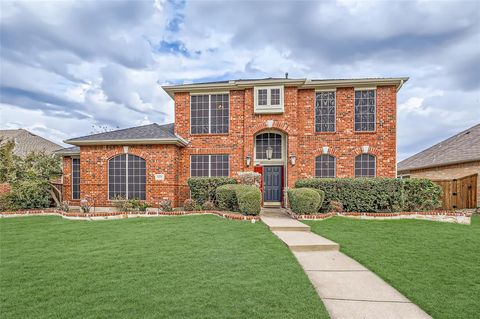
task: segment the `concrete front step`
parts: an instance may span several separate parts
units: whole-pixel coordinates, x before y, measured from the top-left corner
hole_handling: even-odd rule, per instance
[[[303,231],[310,232],[310,227],[296,220],[294,220],[289,217],[271,217],[261,216],[262,221],[268,226],[271,231]]]
[[[291,250],[295,252],[316,251],[338,251],[340,246],[336,243],[327,239],[312,233],[303,231],[273,231],[273,233],[279,237]]]

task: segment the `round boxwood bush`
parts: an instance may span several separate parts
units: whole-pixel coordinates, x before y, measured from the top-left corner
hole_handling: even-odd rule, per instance
[[[236,195],[236,188],[242,185],[234,184],[228,184],[217,187],[216,192],[216,199],[219,209],[223,210],[234,211],[238,209],[238,205]]]
[[[184,203],[183,207],[185,211],[192,211],[197,210],[198,205],[197,204],[195,200],[191,199],[186,199],[184,202]]]
[[[239,212],[245,215],[256,215],[260,214],[261,208],[261,192],[257,187],[253,186],[252,188],[248,190],[242,189],[238,190],[236,195],[238,200]]]
[[[321,205],[321,197],[318,191],[314,189],[308,188],[299,188],[295,189],[288,189],[288,199],[291,209],[294,213],[302,215],[307,214],[313,214],[317,213]]]

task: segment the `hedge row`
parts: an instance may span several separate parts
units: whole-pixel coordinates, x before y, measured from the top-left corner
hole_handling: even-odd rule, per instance
[[[229,177],[212,177],[208,178],[202,177],[194,177],[188,179],[188,183],[190,190],[190,197],[195,200],[197,204],[203,205],[204,202],[209,201],[216,203],[216,189],[220,186],[228,184],[235,184],[238,182],[234,179]]]
[[[329,211],[329,206],[331,201],[337,201],[342,203],[346,212],[384,212],[407,211],[419,211],[435,209],[440,205],[441,188],[429,180],[383,178],[367,179],[357,178],[353,179],[347,178],[325,179],[311,178],[299,180],[295,183],[295,188],[313,188],[321,190],[325,192],[325,200],[321,208],[322,211]]]

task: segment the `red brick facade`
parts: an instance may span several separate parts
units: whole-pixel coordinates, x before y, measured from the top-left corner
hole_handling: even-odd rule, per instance
[[[396,177],[396,85],[376,87],[376,132],[354,132],[354,87],[339,87],[336,91],[336,132],[322,133],[315,133],[315,90],[286,86],[284,90],[284,114],[254,114],[254,88],[230,90],[229,134],[190,135],[190,92],[175,93],[175,133],[190,142],[186,147],[171,145],[130,145],[128,152],[144,158],[147,164],[147,201],[153,204],[165,197],[172,199],[175,205],[181,205],[189,196],[187,181],[190,176],[190,154],[230,154],[230,176],[235,177],[239,171],[254,171],[253,159],[251,165],[247,168],[246,161],[247,155],[253,157],[255,136],[260,132],[267,130],[275,130],[284,134],[287,142],[285,167],[287,186],[292,187],[297,179],[315,176],[315,157],[322,154],[322,147],[327,146],[330,154],[336,157],[336,177],[354,177],[354,162],[355,156],[362,153],[362,146],[369,146],[369,153],[376,156],[376,177]],[[81,166],[81,198],[88,197],[93,198],[96,206],[109,206],[108,196],[107,163],[110,157],[124,153],[123,146],[81,146],[80,158]],[[66,157],[64,171],[64,188],[65,199],[71,201],[71,161]],[[154,174],[165,174],[165,181],[155,181]],[[296,165],[291,165],[289,155],[296,155]],[[273,126],[268,128],[268,120],[273,120]]]

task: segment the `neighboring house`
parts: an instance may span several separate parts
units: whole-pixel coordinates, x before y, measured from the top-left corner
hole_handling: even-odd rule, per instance
[[[235,176],[242,171],[256,171],[263,174],[262,190],[265,204],[279,204],[283,202],[284,189],[292,187],[297,179],[311,177],[396,177],[396,102],[397,92],[408,78],[395,78],[320,80],[269,78],[166,86],[162,87],[175,101],[175,123],[163,125],[153,124],[75,138],[64,142],[78,147],[64,150],[64,198],[74,203],[87,196],[98,206],[109,206],[117,195],[145,200],[153,204],[164,198],[170,198],[178,207],[189,196],[188,177],[219,176]]]
[[[398,176],[405,178],[428,178],[434,180],[448,180],[459,179],[466,176],[477,174],[476,191],[476,199],[480,198],[480,186],[478,182],[478,175],[480,175],[480,123],[449,138],[398,163]]]
[[[0,139],[3,143],[8,140],[15,141],[15,146],[13,152],[15,155],[23,157],[32,152],[44,152],[48,154],[52,154],[53,152],[62,148],[63,147],[50,141],[42,137],[32,133],[24,129],[10,129],[8,130],[0,130]]]

